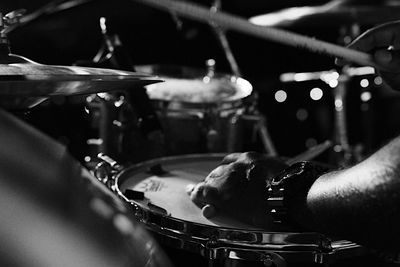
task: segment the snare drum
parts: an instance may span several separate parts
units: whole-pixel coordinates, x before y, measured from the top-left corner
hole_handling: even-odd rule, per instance
[[[114,177],[112,188],[126,201],[132,204],[134,216],[142,222],[158,237],[160,242],[177,250],[202,256],[212,264],[226,266],[233,263],[238,263],[253,266],[286,266],[290,264],[299,264],[303,266],[309,266],[315,264],[328,264],[341,258],[352,257],[362,254],[365,250],[358,245],[348,241],[340,240],[332,241],[325,236],[318,233],[304,232],[280,232],[275,230],[267,231],[224,217],[209,219],[203,217],[201,211],[190,199],[185,190],[187,185],[202,181],[210,171],[218,165],[223,156],[222,154],[199,154],[193,155],[169,157],[151,160],[122,170]],[[199,266],[194,261],[191,266]],[[143,196],[137,192],[144,192]]]
[[[163,66],[152,65],[150,66],[137,66],[136,70],[147,73],[155,74],[165,81],[156,85],[146,86],[147,92],[159,118],[165,135],[166,151],[170,155],[211,152],[231,152],[240,150],[240,134],[239,119],[252,104],[252,85],[245,79],[229,75],[217,74],[213,72],[202,71],[185,67]]]

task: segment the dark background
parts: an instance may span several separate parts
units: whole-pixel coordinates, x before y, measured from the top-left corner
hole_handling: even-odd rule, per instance
[[[122,0],[104,1],[99,0],[43,17],[17,29],[9,35],[12,52],[44,64],[71,65],[80,60],[89,60],[93,58],[103,41],[99,26],[99,17],[107,17],[109,31],[119,36],[125,48],[135,65],[151,64],[168,64],[194,67],[205,71],[205,60],[212,58],[216,60],[218,72],[229,73],[230,69],[218,42],[209,26],[182,18],[183,26],[180,30],[170,14],[153,9],[133,1]],[[333,109],[332,90],[325,84],[319,81],[288,83],[279,82],[279,77],[282,73],[293,72],[312,72],[336,69],[333,58],[319,55],[233,32],[227,32],[229,41],[244,78],[250,81],[259,96],[257,103],[260,111],[266,116],[273,141],[280,155],[291,156],[303,151],[313,144],[332,138],[333,132]],[[366,155],[398,133],[400,123],[395,116],[397,105],[397,94],[377,86],[362,89],[359,85],[360,77],[351,81],[351,89],[347,100],[349,112],[348,120],[350,141],[354,145],[361,144]],[[77,139],[85,140],[88,129],[87,118],[81,119],[82,108],[69,107],[62,105],[39,107],[30,112],[30,120],[54,136],[67,135],[75,135]],[[243,1],[231,0],[222,2],[223,10],[247,18],[293,6],[320,5],[327,1],[283,1],[251,0]],[[333,43],[341,43],[340,24],[322,22],[310,27],[294,27],[290,30]],[[0,10],[4,13],[24,7],[29,14],[50,1],[13,1],[1,1]],[[362,112],[360,96],[362,90],[369,90],[373,96],[366,109]],[[309,90],[319,86],[324,92],[324,97],[319,101],[310,100]],[[275,102],[274,93],[282,88],[288,92],[288,100],[283,103]],[[306,110],[309,116],[304,120],[299,120],[296,116],[300,110]],[[378,4],[378,1],[347,1],[351,4]],[[211,1],[197,1],[198,3],[209,6]],[[374,25],[361,25],[362,31]],[[248,147],[255,150],[259,147]]]

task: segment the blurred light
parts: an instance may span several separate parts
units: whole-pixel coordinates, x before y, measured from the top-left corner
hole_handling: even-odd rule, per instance
[[[317,143],[316,139],[312,138],[308,138],[305,142],[306,147],[308,148],[315,147],[313,146],[317,145]]]
[[[376,85],[381,85],[383,82],[382,78],[380,76],[376,76],[378,77],[375,77],[374,82]]]
[[[346,74],[351,77],[354,76],[370,75],[375,74],[375,69],[372,67],[359,67],[355,68],[349,68],[346,70]]]
[[[91,94],[93,95],[88,95],[90,96],[86,97],[86,102],[90,103],[91,102],[95,100],[96,96],[95,94]]]
[[[339,145],[335,145],[333,148],[334,151],[337,152],[341,152],[342,151],[342,147]]]
[[[295,73],[293,79],[294,77],[294,81],[300,82],[302,81],[306,81],[310,79],[310,75],[307,73]]]
[[[296,21],[296,19],[302,18],[303,17],[314,13],[315,12],[313,7],[303,7],[300,9],[296,8],[284,10],[286,11],[282,15],[282,13],[275,13],[260,15],[251,18],[250,21],[251,23],[262,26],[274,26],[278,23],[282,21],[282,17],[283,17],[289,20]]]
[[[343,101],[339,99],[336,99],[334,103],[335,105],[336,110],[341,110],[343,107]]]
[[[296,115],[297,119],[301,121],[305,121],[308,117],[308,111],[304,109],[299,109],[296,113]]]
[[[352,40],[353,39],[349,36],[345,36],[343,39],[345,45],[349,44]]]
[[[113,223],[116,229],[117,229],[122,233],[128,235],[132,233],[135,230],[133,225],[131,221],[125,216],[121,214],[118,214],[113,217]]]
[[[117,107],[121,107],[125,102],[125,98],[124,96],[120,96],[120,98],[116,101],[114,102],[114,106]]]
[[[99,139],[91,138],[89,139],[85,142],[89,145],[101,145],[103,144],[103,140],[101,138]]]
[[[362,79],[360,82],[360,86],[364,88],[368,87],[369,86],[369,82],[368,79]]]
[[[328,83],[331,88],[333,88],[337,87],[339,82],[338,81],[337,79],[333,79],[328,82],[330,83]]]
[[[282,90],[278,90],[275,94],[275,100],[280,103],[284,102],[284,100],[285,102],[287,98],[287,94],[286,92]]]
[[[361,104],[361,108],[360,106],[361,111],[365,112],[369,110],[369,105],[366,103]]]
[[[206,65],[209,66],[215,66],[216,65],[216,61],[213,59],[210,59],[206,60]]]
[[[97,93],[97,96],[105,100],[109,101],[111,99],[110,94],[106,93]]]
[[[311,99],[316,100],[314,101],[320,100],[323,96],[323,91],[319,88],[314,88],[310,91],[310,95]]]
[[[339,78],[339,73],[335,71],[336,72],[323,72],[325,73],[321,74],[320,79],[329,85],[330,81],[334,80],[338,80]]]
[[[363,102],[367,102],[368,101],[372,98],[372,94],[369,92],[363,92],[360,97]]]
[[[209,76],[204,76],[203,79],[204,84],[205,83],[209,83],[211,79],[210,78]]]

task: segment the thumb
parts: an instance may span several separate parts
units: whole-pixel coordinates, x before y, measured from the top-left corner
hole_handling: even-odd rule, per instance
[[[384,68],[385,71],[392,72],[400,72],[400,51],[398,50],[390,50],[383,49],[375,51],[374,56],[375,61]]]

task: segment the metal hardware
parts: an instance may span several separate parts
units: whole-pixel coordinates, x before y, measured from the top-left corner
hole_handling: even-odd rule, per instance
[[[4,14],[0,13],[0,45],[6,46],[5,47],[5,49],[0,49],[5,51],[1,51],[1,52],[6,54],[7,55],[10,53],[8,35],[7,36],[8,29],[10,26],[14,26],[18,24],[21,17],[25,14],[26,10],[24,9],[20,9],[18,10],[12,11],[3,16],[3,15]]]
[[[110,157],[102,153],[99,153],[97,157],[101,160],[95,167],[93,171],[94,176],[101,182],[107,186],[107,187],[113,191],[115,191],[114,180],[116,174],[123,170],[123,167]]]

